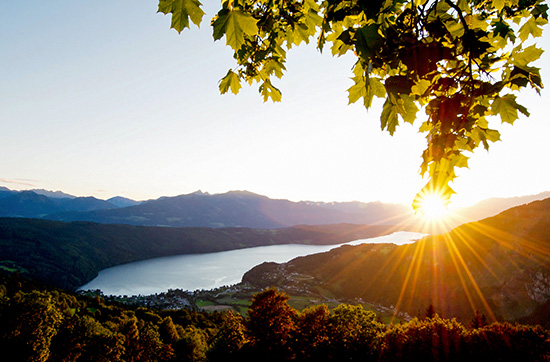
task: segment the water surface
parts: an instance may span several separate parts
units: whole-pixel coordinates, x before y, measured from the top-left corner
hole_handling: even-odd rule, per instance
[[[80,288],[84,290],[89,289],[101,289],[105,295],[146,295],[165,292],[169,289],[195,290],[202,289],[213,289],[221,286],[239,283],[246,272],[255,266],[265,262],[272,262],[283,263],[297,257],[328,251],[343,245],[357,245],[367,243],[393,243],[399,245],[410,243],[424,236],[425,234],[410,232],[397,232],[390,235],[358,240],[342,244],[332,245],[307,245],[291,244],[256,247],[222,252],[171,256],[151,259],[121,265],[102,270],[97,277]]]

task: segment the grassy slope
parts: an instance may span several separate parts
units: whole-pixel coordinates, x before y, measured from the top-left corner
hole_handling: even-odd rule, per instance
[[[513,320],[530,315],[550,297],[550,198],[510,209],[498,215],[478,222],[466,224],[444,235],[426,238],[412,245],[397,246],[392,244],[364,245],[354,247],[344,246],[330,252],[295,259],[279,269],[279,274],[298,273],[313,276],[316,282],[339,297],[350,298],[359,298],[389,306],[397,306],[399,310],[414,314],[422,314],[429,304],[433,304],[437,311],[448,317],[455,316],[468,321],[476,309],[493,318]],[[276,266],[265,265],[246,274],[247,281],[259,282],[261,278],[271,273],[272,281],[285,280],[277,277]]]

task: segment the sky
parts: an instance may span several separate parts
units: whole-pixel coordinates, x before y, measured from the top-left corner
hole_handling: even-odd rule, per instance
[[[271,197],[296,201],[348,201],[410,203],[426,181],[419,173],[422,152],[426,146],[425,136],[416,132],[417,124],[400,126],[393,137],[380,130],[381,101],[368,111],[359,104],[348,105],[347,90],[351,85],[353,57],[333,58],[329,52],[320,54],[312,44],[290,50],[285,77],[274,84],[284,93],[281,103],[263,103],[256,86],[244,86],[239,94],[219,95],[218,82],[234,64],[231,50],[223,40],[214,42],[209,24],[219,5],[217,1],[204,1],[206,14],[201,28],[186,29],[180,34],[169,28],[171,18],[157,12],[157,0],[29,1],[22,2],[0,2],[0,153],[0,185],[17,190],[39,188],[104,199],[119,196],[140,200],[191,193],[197,190],[212,193],[246,190]],[[457,193],[452,200],[454,206],[465,206],[490,197],[507,197],[536,194],[550,189],[550,173],[548,167],[550,124],[547,116],[550,93],[544,89],[540,97],[533,92],[523,92],[518,99],[531,111],[531,118],[521,117],[513,126],[496,124],[503,140],[492,145],[489,151],[478,149],[452,186]],[[537,64],[542,70],[543,82],[550,78],[550,54],[545,53]],[[538,44],[544,49],[550,49],[549,34]],[[419,123],[426,115],[421,110]]]

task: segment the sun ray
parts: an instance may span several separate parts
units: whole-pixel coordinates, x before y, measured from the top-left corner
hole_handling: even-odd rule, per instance
[[[421,248],[417,246],[414,251],[413,256],[409,265],[406,273],[405,278],[401,287],[400,293],[396,303],[395,308],[394,314],[392,318],[392,323],[397,315],[397,313],[400,309],[406,294],[407,289],[409,281],[413,272],[413,269],[417,269],[415,263],[420,263],[419,256],[422,258],[421,253]],[[423,240],[421,240],[416,243],[419,244],[423,244]],[[412,292],[411,294],[411,300],[412,298]]]
[[[474,301],[471,295],[464,276],[461,270],[460,265],[466,275],[472,286],[475,292],[483,305],[491,320],[496,321],[496,317],[493,312],[481,290],[478,284],[466,263],[457,246],[454,240],[450,238],[446,238],[451,248],[448,249],[452,252],[450,254],[460,279],[462,285],[469,301],[473,312],[477,309]]]
[[[498,276],[491,268],[488,264],[481,256],[477,250],[471,244],[476,244],[479,246],[475,240],[475,239],[468,237],[466,233],[461,230],[457,230],[456,235],[463,243],[474,256],[483,266],[496,280],[501,280]]]

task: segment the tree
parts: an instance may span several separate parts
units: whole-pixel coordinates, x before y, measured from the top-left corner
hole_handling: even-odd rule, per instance
[[[319,51],[330,45],[332,54],[338,56],[352,52],[357,58],[353,71],[354,85],[348,89],[350,104],[361,100],[366,108],[371,107],[374,96],[385,99],[380,119],[382,129],[393,135],[400,121],[413,124],[420,108],[424,107],[426,116],[418,131],[426,134],[427,146],[422,155],[421,175],[428,175],[428,181],[412,203],[417,209],[426,195],[436,193],[448,201],[453,191],[449,185],[456,178],[455,169],[468,166],[468,154],[480,146],[489,149],[489,143],[500,140],[499,130],[490,128],[489,122],[494,115],[506,123],[513,123],[518,117],[518,112],[529,115],[526,108],[517,103],[515,92],[529,86],[539,92],[543,85],[539,70],[531,64],[542,55],[543,50],[527,43],[528,39],[540,37],[547,20],[548,7],[543,0],[222,0],[221,9],[211,21],[215,41],[225,37],[227,45],[232,48],[237,65],[219,83],[220,93],[238,93],[242,82],[259,83],[259,91],[264,100],[281,101],[281,92],[273,85],[272,78],[282,78],[289,48],[315,39]],[[158,11],[172,16],[171,27],[180,32],[192,23],[200,26],[204,13],[198,0],[160,0]]]
[[[252,347],[263,354],[267,354],[275,360],[289,352],[291,338],[296,328],[295,324],[297,317],[297,311],[287,304],[288,296],[274,288],[269,288],[253,296],[252,302],[248,312],[248,320],[247,327]]]
[[[366,361],[373,360],[377,360],[379,347],[378,345],[379,335],[385,331],[385,325],[379,322],[375,312],[365,310],[361,305],[355,305],[341,304],[333,310],[333,314],[330,316],[331,342],[331,353],[333,353],[335,359],[344,360],[356,360],[360,359]]]
[[[16,293],[4,313],[5,319],[2,326],[5,331],[6,335],[0,336],[3,346],[2,352],[9,361],[29,361],[38,362],[47,361],[50,355],[50,348],[53,337],[57,334],[57,330],[63,319],[63,314],[59,311],[54,302],[51,295],[46,292],[36,291],[32,291],[28,293],[20,292]]]
[[[159,329],[160,336],[164,343],[168,344],[172,344],[176,342],[179,338],[179,337],[176,326],[173,322],[172,318],[169,316],[165,318],[164,318],[161,323]]]
[[[454,319],[443,319],[436,315],[432,318],[422,320],[414,319],[407,323],[402,325],[394,325],[389,328],[382,338],[382,344],[380,358],[381,362],[390,361],[463,361],[468,359],[464,357],[462,349],[466,331],[464,327]]]
[[[466,339],[467,347],[467,352],[464,356],[464,360],[478,362],[490,360],[493,361],[510,362],[519,360],[526,361],[547,361],[549,356],[550,346],[550,332],[539,326],[531,326],[497,322],[487,326],[471,330]]]
[[[207,342],[206,335],[204,331],[194,325],[188,325],[185,329],[180,339],[175,343],[174,348],[177,357],[176,360],[181,361],[197,362],[206,360]]]
[[[224,314],[223,320],[213,340],[213,342],[208,355],[210,361],[222,360],[226,361],[237,360],[242,360],[238,353],[247,342],[245,325],[243,317],[231,311],[229,311]]]
[[[429,319],[434,318],[437,314],[435,310],[435,307],[431,304],[426,308],[425,313],[425,317]]]
[[[298,359],[316,361],[322,361],[327,355],[327,351],[332,335],[330,332],[330,312],[326,304],[307,307],[299,314],[297,322],[297,334],[294,349],[298,355]]]
[[[481,313],[477,310],[476,310],[474,315],[470,323],[469,327],[473,329],[477,329],[482,328],[488,325],[488,323],[487,318],[485,314]]]

